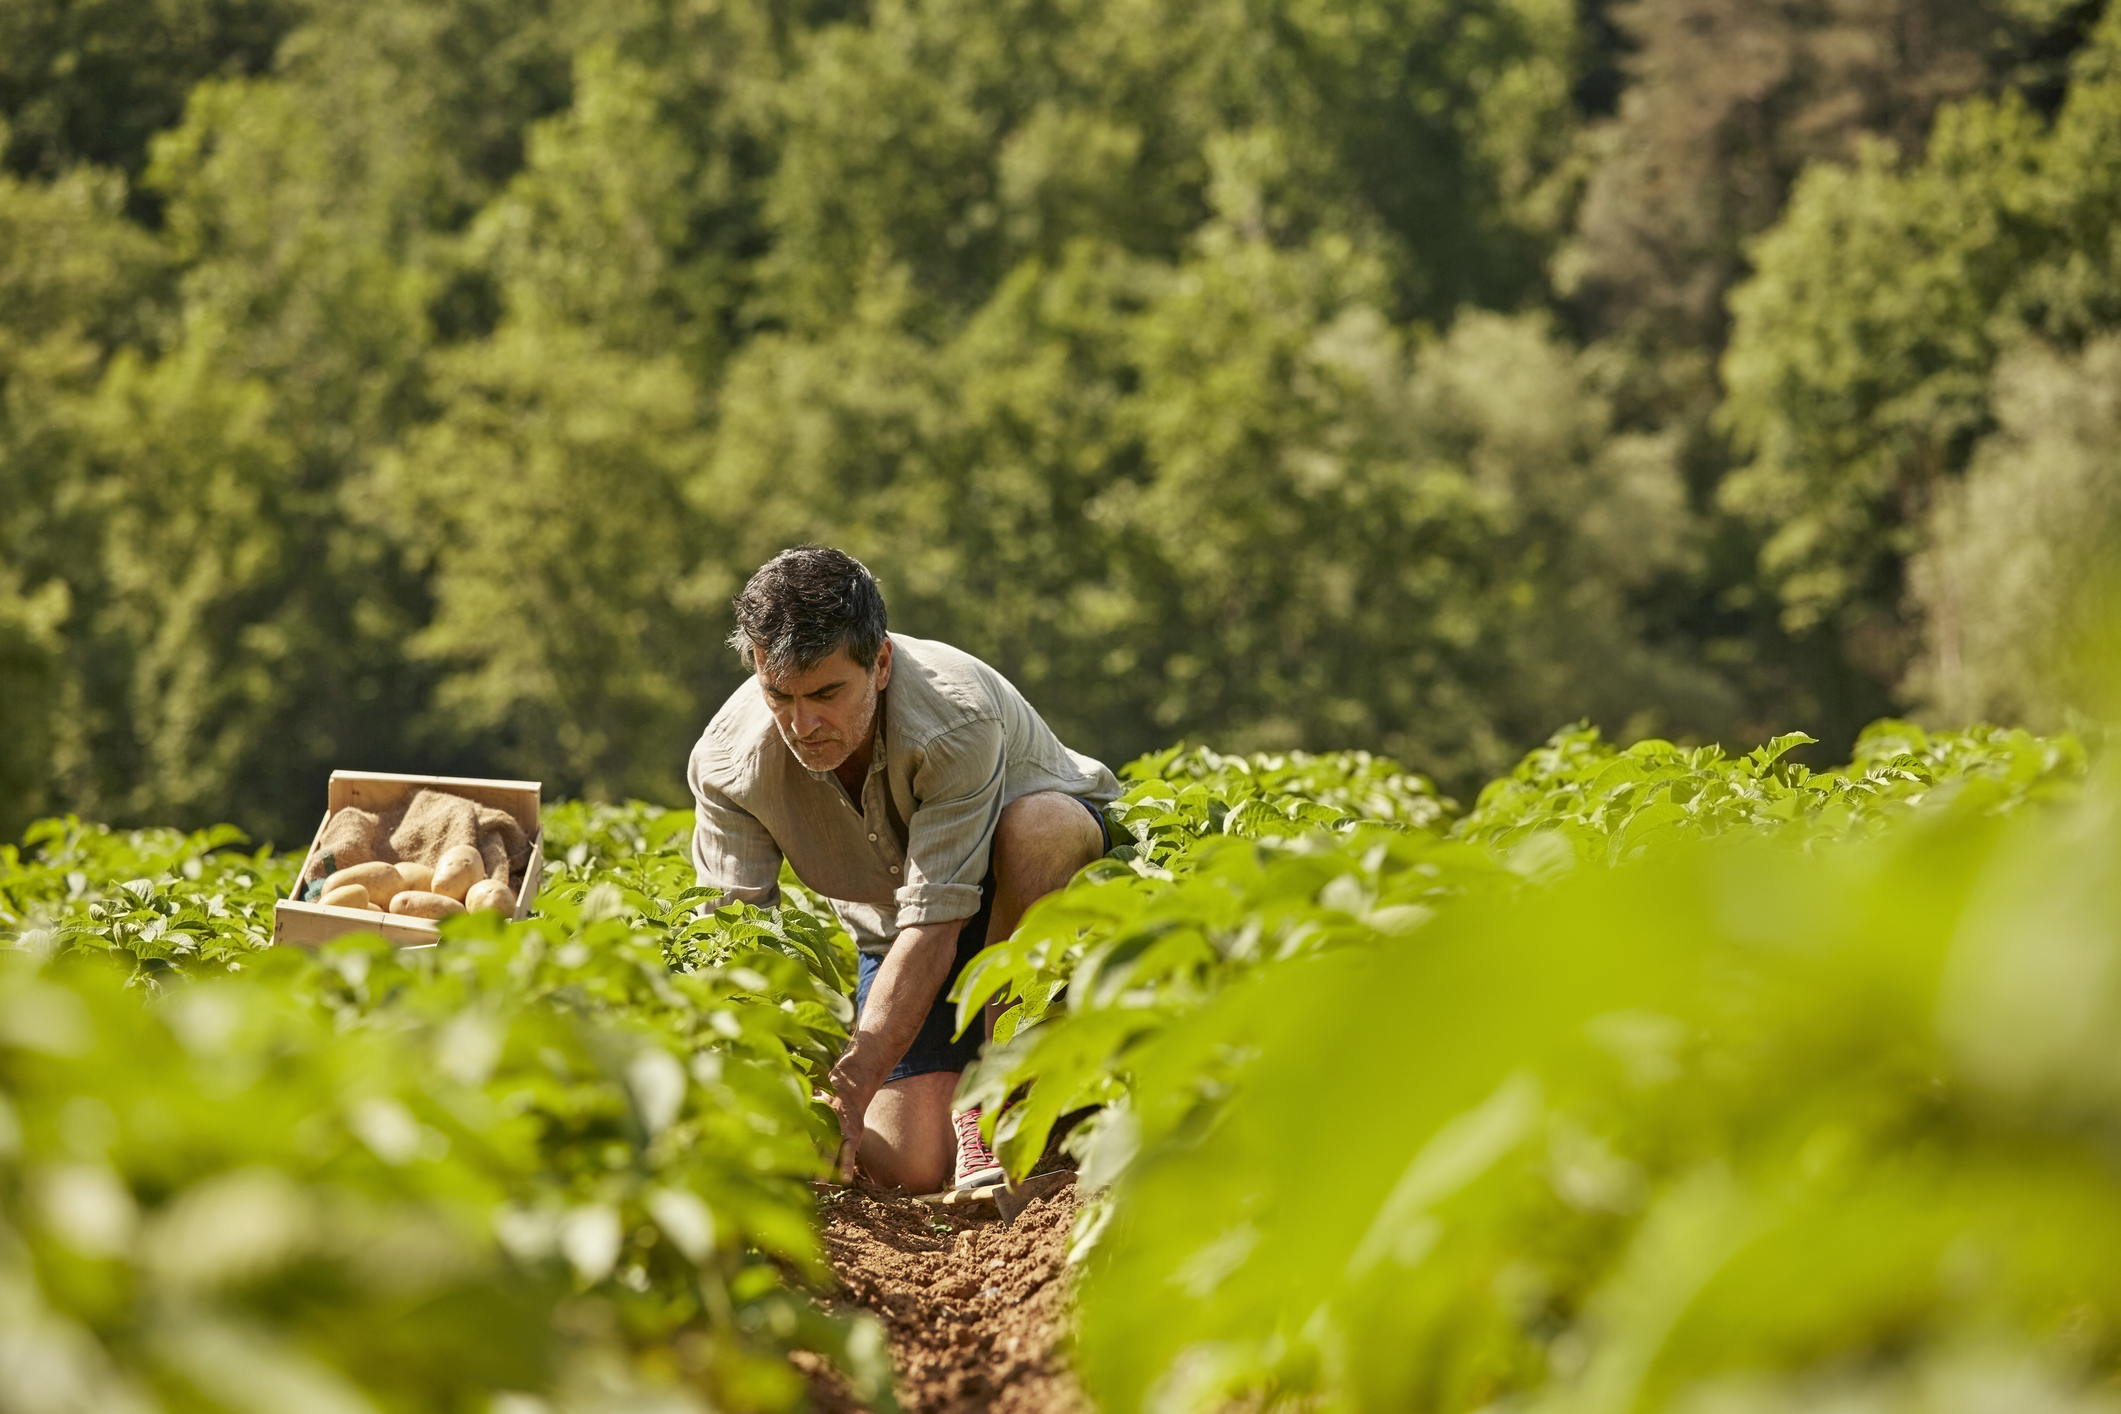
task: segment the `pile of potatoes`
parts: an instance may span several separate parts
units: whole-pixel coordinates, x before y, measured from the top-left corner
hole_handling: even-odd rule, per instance
[[[457,845],[444,852],[436,864],[367,862],[342,869],[324,879],[320,904],[429,919],[472,910],[490,910],[512,917],[518,900],[507,884],[486,878],[484,861],[475,846]]]

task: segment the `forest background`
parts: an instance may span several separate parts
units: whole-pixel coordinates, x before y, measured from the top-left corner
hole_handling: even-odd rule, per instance
[[[996,663],[1078,747],[1116,761],[1184,736],[1235,749],[1372,747],[1464,790],[1565,721],[1739,745],[1801,727],[1839,761],[1861,722],[1887,711],[2060,725],[2075,701],[2068,646],[2121,528],[2121,14],[2055,0],[451,0],[0,0],[0,839],[61,808],[117,823],[236,821],[287,846],[305,833],[330,766],[530,775],[552,796],[680,798],[686,746],[743,670],[722,643],[728,598],[762,558],[805,539],[840,544],[880,572],[899,630],[950,640]]]

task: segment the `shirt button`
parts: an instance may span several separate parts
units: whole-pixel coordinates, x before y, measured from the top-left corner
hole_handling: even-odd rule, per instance
[[[889,872],[895,875],[900,874],[900,866],[893,865],[895,866],[890,866]]]
[[[878,840],[878,835],[875,833],[870,833],[868,836],[869,841],[874,842]]]

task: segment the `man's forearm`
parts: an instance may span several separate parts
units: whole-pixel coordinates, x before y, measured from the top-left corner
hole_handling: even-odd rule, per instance
[[[955,961],[957,940],[966,920],[917,925],[901,930],[871,987],[860,1021],[839,1068],[862,1077],[873,1089],[903,1058],[948,979]]]

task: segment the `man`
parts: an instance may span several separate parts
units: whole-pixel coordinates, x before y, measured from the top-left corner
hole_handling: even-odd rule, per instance
[[[943,644],[888,633],[881,589],[863,565],[835,549],[807,546],[786,551],[758,570],[734,603],[737,626],[730,641],[755,673],[716,713],[691,755],[688,776],[698,806],[693,854],[700,882],[755,904],[774,901],[783,857],[804,884],[827,898],[861,950],[856,1028],[829,1081],[842,1130],[841,1177],[850,1182],[856,1162],[879,1185],[923,1192],[995,1181],[1001,1174],[979,1137],[976,1109],[953,1120],[949,1110],[961,1073],[991,1029],[992,1017],[957,1039],[948,991],[964,965],[986,944],[1010,936],[1026,908],[1109,848],[1101,804],[1118,796],[1118,781],[1104,765],[1067,749],[1010,683],[980,660]]]

